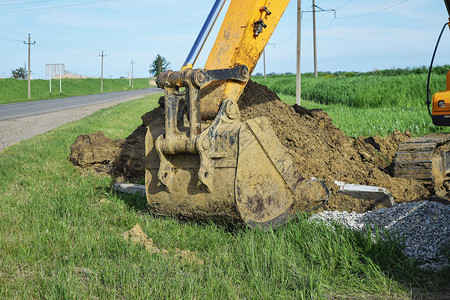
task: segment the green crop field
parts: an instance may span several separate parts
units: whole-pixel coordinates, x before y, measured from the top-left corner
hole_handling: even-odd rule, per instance
[[[415,107],[424,107],[426,100],[426,87],[428,70],[426,68],[387,70],[374,72],[360,73],[349,72],[325,73],[321,73],[319,78],[315,78],[310,74],[302,74],[302,98],[308,100],[323,104],[342,104],[347,106],[364,108],[375,107],[400,107],[404,108]],[[257,75],[251,78],[258,83],[264,84],[274,91],[280,94],[295,96],[296,90],[295,83],[295,75],[277,75],[266,78]],[[435,67],[431,77],[430,91],[435,92],[441,90],[445,90],[446,85],[445,80],[445,76],[450,66]]]
[[[332,118],[335,125],[350,136],[355,136],[387,135],[396,129],[402,131],[410,130],[415,136],[423,135],[434,132],[450,132],[448,127],[437,127],[433,125],[425,104],[426,98],[427,68],[416,68],[414,69],[406,69],[386,70],[363,73],[321,73],[318,79],[309,74],[302,74],[302,105],[308,108],[319,108],[325,110]],[[252,80],[265,85],[279,94],[281,99],[290,104],[295,104],[296,80],[295,75],[276,75],[265,78],[261,76],[253,76]],[[435,67],[431,77],[430,89],[432,93],[441,90],[445,90],[445,75],[450,66]]]
[[[50,97],[49,80],[31,80],[31,100],[35,100],[55,98],[94,94],[100,93],[101,79],[86,78],[88,79],[62,79],[62,95],[60,95],[59,79],[52,79],[52,94]],[[0,104],[4,104],[18,102],[29,101],[28,96],[28,81],[24,80],[8,78],[9,79],[0,79]],[[103,89],[105,93],[109,92],[129,90],[129,79],[104,79],[104,87]],[[136,78],[134,81],[134,88],[138,89],[149,88],[149,78]]]
[[[373,233],[374,240],[369,236],[350,232],[340,227],[334,229],[307,221],[308,215],[300,215],[275,231],[250,230],[244,227],[229,228],[219,224],[190,222],[152,216],[145,208],[145,201],[142,197],[119,194],[111,190],[112,180],[107,176],[99,176],[76,168],[67,161],[70,146],[78,135],[102,130],[111,138],[125,138],[141,123],[140,116],[157,105],[159,94],[102,110],[82,120],[65,125],[55,130],[6,148],[0,155],[0,298],[84,299],[89,298],[159,299],[163,298],[206,299],[406,299],[423,294],[424,299],[435,293],[441,293],[448,282],[449,270],[438,273],[421,271],[415,267],[415,262],[406,258],[396,240],[381,241],[377,233]],[[153,253],[124,239],[121,234],[131,228],[137,223],[153,242],[154,246],[169,251]],[[203,263],[184,261],[177,256],[180,250],[189,250]]]

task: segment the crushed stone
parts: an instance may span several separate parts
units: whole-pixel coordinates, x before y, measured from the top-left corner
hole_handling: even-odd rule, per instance
[[[331,211],[324,211],[313,215],[309,220],[318,221],[322,221],[329,226],[333,226],[334,221],[353,231],[366,232],[369,230],[373,231],[377,229],[382,232],[385,231],[397,238],[404,247],[404,253],[410,258],[414,258],[422,269],[438,271],[449,266],[449,262],[443,252],[449,251],[450,243],[450,206],[437,202],[424,200],[423,201],[398,204],[389,209],[383,208],[373,211],[369,211],[364,213]]]

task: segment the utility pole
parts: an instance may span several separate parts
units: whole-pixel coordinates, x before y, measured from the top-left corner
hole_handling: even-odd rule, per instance
[[[101,93],[103,93],[103,58],[107,55],[105,54],[104,53],[102,49],[102,53],[98,55],[101,56]]]
[[[130,63],[132,67],[131,78],[131,88],[134,88],[134,67],[133,69],[135,62],[134,63],[133,58]]]
[[[316,8],[320,10],[317,12],[334,12],[334,18],[336,18],[336,10],[334,9],[324,9],[315,5],[315,0],[312,0],[312,11],[303,11],[306,12],[312,12],[313,14],[313,34],[314,62],[314,70],[315,78],[319,77],[318,76],[317,63],[317,50],[316,31]]]
[[[264,74],[264,78],[266,78],[266,71],[265,56],[265,47],[263,50],[263,62]]]
[[[314,73],[316,79],[318,77],[317,64],[317,51],[316,32],[316,23],[315,8],[316,8],[315,4],[315,0],[312,0],[312,4],[313,4],[312,8],[313,12],[313,41],[314,47],[313,45],[314,51]]]
[[[264,78],[266,78],[266,70],[265,55],[265,47],[263,50],[263,58],[264,74]],[[267,43],[266,47],[267,45],[271,45],[275,46],[275,44],[273,43]]]
[[[24,41],[23,43],[28,45],[28,77],[27,75],[28,83],[28,99],[31,99],[31,87],[30,64],[31,59],[30,58],[31,49],[31,45],[33,45],[37,42],[35,41],[34,40],[32,44],[31,42],[31,38],[29,33],[28,36],[28,42],[26,42]]]
[[[296,103],[297,105],[301,105],[301,0],[298,0],[297,3],[298,4],[297,11],[297,55],[296,74]]]
[[[62,64],[59,64],[59,72],[60,88],[60,95],[62,95]]]

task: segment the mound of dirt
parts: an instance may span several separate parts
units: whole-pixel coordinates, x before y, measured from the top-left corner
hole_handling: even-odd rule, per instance
[[[398,144],[412,136],[409,132],[403,133],[396,131],[388,137],[360,137],[356,139],[348,137],[333,125],[330,116],[323,111],[317,109],[309,110],[300,106],[290,106],[281,101],[275,93],[262,85],[249,81],[238,103],[240,108],[242,121],[263,116],[269,119],[276,134],[291,156],[301,174],[307,178],[314,177],[324,180],[332,193],[327,209],[363,212],[374,208],[374,204],[367,201],[354,199],[348,196],[338,193],[338,187],[333,184],[335,180],[358,184],[371,185],[387,188],[393,195],[397,202],[411,201],[424,197],[428,193],[420,181],[394,178],[389,173],[389,169]],[[161,106],[142,116],[143,123],[124,141],[117,142],[116,147],[121,149],[111,151],[118,154],[113,163],[111,171],[118,180],[131,180],[144,177],[145,172],[144,141],[147,127],[164,121],[164,110]],[[73,149],[71,156],[81,157],[80,148]],[[92,145],[87,144],[85,151],[92,151]],[[77,164],[81,166],[88,164],[77,159]]]
[[[89,169],[93,169],[98,172],[110,172],[112,169],[115,161],[121,152],[124,140],[118,139],[114,140],[104,135],[103,131],[93,133],[84,135],[79,135],[70,149],[71,153],[69,159],[74,165]]]
[[[137,224],[131,229],[121,234],[124,239],[126,240],[130,239],[132,243],[144,246],[146,250],[150,252],[150,253],[161,252],[158,248],[153,245],[153,242],[151,238],[148,238],[146,234],[144,233],[139,224]]]
[[[264,86],[254,83],[249,83],[246,88],[238,103],[241,111],[242,121],[257,117],[264,116],[270,119],[273,129],[281,142],[292,156],[299,171],[307,178],[314,177],[323,179],[331,189],[334,196],[329,208],[361,212],[372,208],[373,203],[361,201],[336,193],[337,187],[333,185],[335,180],[358,184],[379,186],[387,188],[393,195],[397,202],[411,201],[423,197],[428,192],[419,181],[397,178],[393,178],[387,171],[399,143],[409,138],[411,134],[397,131],[385,138],[375,137],[354,139],[346,136],[343,132],[334,126],[329,115],[322,110],[316,109],[310,110],[296,105],[292,107],[281,101],[275,93]]]

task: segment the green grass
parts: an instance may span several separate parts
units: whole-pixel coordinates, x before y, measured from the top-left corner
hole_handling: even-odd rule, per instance
[[[209,299],[293,299],[368,298],[373,299],[408,298],[416,287],[431,292],[444,288],[449,274],[425,272],[416,269],[413,262],[404,257],[395,241],[373,243],[371,238],[347,231],[340,227],[333,230],[321,224],[310,224],[302,214],[276,231],[265,232],[243,228],[230,229],[216,224],[202,224],[153,217],[143,210],[146,201],[142,197],[117,194],[110,189],[111,179],[106,176],[97,176],[76,168],[67,161],[70,146],[78,135],[102,130],[112,138],[125,138],[141,123],[140,116],[157,105],[158,94],[100,111],[84,119],[7,148],[0,155],[0,298],[19,298],[74,299],[95,298],[158,299],[162,298]],[[148,253],[142,246],[132,245],[119,235],[133,227],[137,222],[157,247],[172,250],[169,255]],[[193,251],[204,261],[204,265],[183,264],[171,255],[175,248]]]
[[[395,72],[391,75],[387,75],[383,73],[376,75],[372,72],[367,75],[347,75],[331,74],[325,75],[319,78],[313,78],[308,74],[302,75],[302,98],[323,104],[338,104],[360,108],[391,107],[408,108],[421,107],[425,108],[427,75],[426,73],[419,73],[411,72],[399,75]],[[295,96],[296,90],[296,79],[295,75],[284,75],[265,78],[258,76],[252,77],[252,80],[265,85],[279,94]],[[445,80],[445,75],[441,72],[437,72],[432,74],[430,88],[433,93],[440,90],[444,90],[446,85]]]
[[[385,136],[391,133],[395,130],[399,130],[403,132],[408,130],[415,136],[420,136],[436,132],[450,132],[450,127],[437,126],[433,125],[427,110],[424,106],[420,107],[409,107],[411,108],[395,107],[357,108],[339,104],[332,104],[326,105],[306,100],[302,100],[301,105],[309,109],[322,109],[329,114],[333,121],[333,124],[349,136],[355,137],[362,136],[372,136],[376,135]],[[291,105],[295,104],[295,96],[279,94],[280,98],[285,102]]]
[[[101,79],[86,78],[88,79],[62,79],[62,95],[60,95],[59,79],[52,79],[52,96],[50,96],[49,89],[49,80],[31,80],[31,100],[47,99],[54,98],[66,97],[100,93]],[[8,78],[9,79],[0,79],[0,104],[14,103],[17,102],[29,101],[28,96],[28,81],[24,80]],[[128,79],[104,79],[104,86],[103,90],[106,94],[108,92],[129,90],[129,83]],[[134,81],[134,88],[138,89],[149,88],[149,78],[136,78]]]
[[[396,130],[404,131],[409,130],[415,137],[435,132],[449,132],[450,128],[434,126],[426,108],[426,85],[428,69],[422,66],[421,68],[405,69],[379,70],[365,73],[351,72],[320,73],[319,78],[315,78],[310,73],[302,74],[302,105],[309,109],[316,108],[322,109],[330,115],[334,124],[349,136],[355,137],[360,136],[387,135]],[[292,74],[270,76],[266,78],[259,76],[251,77],[254,81],[265,85],[279,94],[282,100],[292,105],[295,103],[296,83],[296,77]],[[430,89],[432,93],[446,88],[446,74],[450,66],[438,66],[433,69]]]

